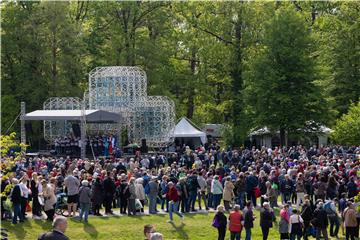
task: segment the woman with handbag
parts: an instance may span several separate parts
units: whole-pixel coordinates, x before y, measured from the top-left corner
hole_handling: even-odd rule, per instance
[[[297,209],[293,209],[293,213],[290,217],[290,238],[291,240],[295,240],[296,237],[298,239],[296,240],[301,240],[303,230],[304,222]]]
[[[223,240],[225,239],[226,231],[227,220],[225,215],[224,214],[224,206],[220,205],[217,208],[217,212],[214,217],[213,219],[212,226],[218,229],[218,240]]]
[[[282,240],[286,240],[290,239],[289,232],[289,222],[290,218],[288,210],[289,210],[289,205],[287,204],[285,204],[281,210],[280,213],[279,229],[280,235],[280,239]]]

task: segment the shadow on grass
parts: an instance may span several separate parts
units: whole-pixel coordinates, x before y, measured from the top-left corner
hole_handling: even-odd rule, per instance
[[[171,224],[171,225],[176,231],[177,232],[181,235],[180,239],[189,239],[189,237],[185,230],[184,229],[185,224],[183,223],[180,224],[182,225],[176,226],[173,222],[169,224]]]
[[[42,228],[42,230],[46,231],[50,231],[52,229],[52,225],[51,227],[52,223],[50,221],[34,220],[33,221],[34,223],[38,225]]]
[[[90,223],[84,223],[83,228],[86,233],[87,233],[93,238],[97,239],[99,233],[94,226]]]
[[[11,233],[11,234],[15,235],[16,239],[26,239],[26,231],[24,228],[24,226],[30,226],[31,224],[26,222],[22,223],[19,223],[19,221],[16,225],[9,223],[11,222],[6,222],[2,221],[1,226],[7,230],[7,233]]]

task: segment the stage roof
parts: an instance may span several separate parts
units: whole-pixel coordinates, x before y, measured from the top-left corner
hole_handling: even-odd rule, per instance
[[[82,115],[82,110],[37,110],[27,114],[22,118],[25,120],[54,120],[52,121],[60,120],[64,120],[81,121]],[[106,123],[121,122],[122,118],[119,114],[111,112],[100,110],[85,110],[85,116],[87,122],[102,122]]]

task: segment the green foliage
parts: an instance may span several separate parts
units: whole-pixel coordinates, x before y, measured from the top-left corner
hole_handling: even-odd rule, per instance
[[[252,106],[259,126],[267,126],[275,130],[282,129],[289,132],[293,132],[300,128],[304,127],[308,121],[323,122],[327,115],[327,105],[320,89],[315,83],[316,75],[314,71],[314,67],[315,63],[311,57],[312,50],[310,47],[313,42],[311,35],[302,16],[291,7],[277,9],[275,16],[267,22],[264,37],[264,45],[259,55],[252,60],[249,72],[249,82],[246,90],[249,102]]]
[[[360,101],[356,104],[351,104],[348,113],[342,115],[340,119],[336,120],[336,123],[334,129],[333,127],[334,132],[332,134],[334,141],[340,144],[351,145],[358,145],[360,142]]]
[[[308,119],[323,123],[331,123],[337,113],[344,113],[351,102],[357,101],[360,95],[359,66],[360,59],[359,38],[359,2],[250,2],[143,2],[49,1],[7,1],[2,6],[2,47],[1,56],[2,100],[2,129],[7,130],[20,111],[20,101],[26,101],[28,111],[39,109],[47,98],[55,96],[81,96],[87,85],[88,72],[97,66],[122,65],[139,65],[146,71],[148,78],[148,92],[152,95],[166,95],[175,101],[178,118],[185,115],[196,123],[224,123],[230,126],[233,132],[228,144],[240,146],[250,129],[265,124],[275,129],[282,127],[290,131],[302,126]],[[41,123],[33,123],[33,130],[37,133],[41,131]],[[30,137],[35,146],[41,135],[35,134]],[[18,120],[10,130],[19,132],[20,125]]]

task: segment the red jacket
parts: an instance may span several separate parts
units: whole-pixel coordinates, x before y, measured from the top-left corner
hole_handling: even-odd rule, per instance
[[[169,188],[169,190],[166,195],[168,200],[170,201],[177,202],[179,199],[178,192],[175,186],[171,188]]]
[[[232,232],[241,232],[242,228],[241,220],[242,222],[243,220],[243,218],[241,212],[239,212],[233,211],[235,212],[231,212],[229,216],[229,230]]]

